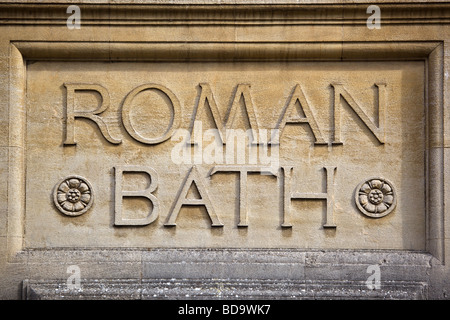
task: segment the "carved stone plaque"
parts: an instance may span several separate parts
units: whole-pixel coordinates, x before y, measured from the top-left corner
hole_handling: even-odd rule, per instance
[[[78,247],[152,247],[364,249],[425,249],[425,140],[424,61],[272,62],[132,62],[36,61],[27,65],[26,136],[26,183],[25,248]],[[83,214],[94,193],[96,204]],[[84,177],[85,182],[66,179],[72,176]],[[377,180],[372,177],[383,177],[388,183]],[[55,187],[61,189],[54,200]]]
[[[57,0],[25,1],[0,1],[0,198],[0,298],[13,299],[271,299],[328,299],[447,299],[450,291],[448,183],[450,174],[449,43],[450,2],[442,1],[407,1],[275,0],[89,0],[77,1]],[[182,314],[165,306],[166,315]]]

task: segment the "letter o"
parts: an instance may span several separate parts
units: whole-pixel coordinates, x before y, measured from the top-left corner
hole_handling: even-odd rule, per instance
[[[173,92],[167,88],[161,85],[155,84],[144,84],[133,89],[126,97],[123,103],[122,110],[122,121],[125,128],[128,133],[132,137],[138,141],[147,144],[157,144],[163,142],[171,137],[175,130],[178,129],[180,122],[180,111],[181,109],[179,101]],[[151,89],[155,89],[163,93],[171,102],[173,111],[173,115],[171,123],[166,131],[162,136],[154,138],[147,138],[138,133],[132,125],[129,116],[131,108],[131,103],[137,94],[143,91]]]

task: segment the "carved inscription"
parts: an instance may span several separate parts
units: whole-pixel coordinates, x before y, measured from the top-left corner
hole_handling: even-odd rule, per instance
[[[276,128],[281,136],[287,123],[299,123],[308,124],[314,136],[315,140],[315,144],[326,144],[320,129],[314,117],[310,106],[300,86],[301,85],[296,85],[289,101],[283,109],[280,115],[280,117],[277,123]],[[296,111],[295,107],[297,102],[299,102],[299,105],[305,115],[304,117],[300,116]],[[276,142],[270,141],[274,144]]]
[[[37,61],[27,66],[25,187],[26,193],[24,224],[26,231],[23,243],[29,248],[63,247],[160,248],[277,248],[358,249],[397,249],[426,250],[426,150],[427,115],[423,61],[409,61],[332,61],[164,62]],[[73,176],[83,177],[90,194],[78,180],[71,181]]]
[[[341,99],[345,100],[350,108],[379,142],[383,144],[385,139],[384,124],[386,99],[385,94],[385,84],[375,83],[378,94],[378,125],[370,119],[343,84],[331,83],[334,99],[334,117],[333,140],[327,142],[315,118],[313,109],[299,83],[295,85],[272,131],[269,140],[258,137],[259,126],[252,97],[250,84],[237,84],[230,100],[231,104],[225,117],[220,114],[213,90],[209,83],[200,83],[197,101],[193,108],[190,125],[182,142],[183,148],[202,146],[201,134],[194,134],[202,131],[202,123],[198,118],[199,111],[209,111],[216,129],[215,146],[234,145],[234,137],[239,135],[232,129],[241,101],[243,102],[245,116],[249,127],[244,137],[248,139],[249,145],[270,146],[275,150],[279,145],[280,137],[283,133],[287,124],[304,124],[308,126],[313,136],[315,145],[342,144],[341,127]],[[130,137],[145,145],[154,145],[162,143],[172,137],[180,125],[181,104],[175,93],[163,85],[154,83],[140,85],[127,94],[122,104],[121,119],[124,128]],[[336,228],[334,217],[334,195],[336,166],[324,166],[326,186],[325,192],[315,192],[293,191],[292,166],[277,166],[272,162],[269,166],[247,165],[243,159],[240,165],[233,165],[231,161],[226,164],[216,164],[210,171],[209,176],[221,173],[238,173],[239,221],[237,227],[248,227],[249,223],[247,206],[248,198],[247,180],[250,173],[255,173],[275,176],[282,181],[283,199],[283,217],[282,228],[291,228],[292,209],[291,200],[321,200],[326,202],[326,210],[323,228]],[[154,192],[158,187],[158,174],[154,168],[142,166],[114,166],[115,177],[114,208],[114,226],[140,226],[152,224],[159,217],[160,205]],[[115,145],[121,144],[122,140],[112,135],[107,123],[100,116],[111,106],[109,92],[104,86],[97,84],[65,83],[66,93],[66,132],[64,145],[75,145],[75,119],[84,118],[93,121],[108,142]],[[224,226],[217,214],[202,177],[195,165],[189,171],[175,198],[164,225],[166,227],[174,227],[182,206],[203,206],[214,228]],[[145,136],[134,125],[130,116],[133,111],[133,100],[146,90],[163,96],[170,109],[169,125],[160,136]],[[384,180],[371,180],[363,184],[358,192],[357,206],[365,215],[380,217],[393,210],[394,206],[391,184]],[[59,188],[63,188],[65,193],[59,192],[57,205],[74,216],[88,205],[84,201],[87,196],[72,188],[73,192],[65,190],[64,183]],[[152,208],[145,218],[133,219],[123,217],[123,198],[145,198],[151,202]],[[145,190],[123,190],[122,182],[123,174],[137,172],[146,173],[152,182]],[[76,110],[74,101],[76,92],[95,91],[101,96],[100,103],[96,109],[91,111]],[[187,199],[187,193],[193,185],[201,196],[197,199]],[[73,178],[67,182],[68,188],[76,182]],[[215,150],[216,155],[222,151]],[[242,131],[237,131],[242,136]]]
[[[176,226],[176,220],[180,211],[182,205],[187,205],[204,206],[208,215],[211,220],[211,227],[222,227],[223,225],[219,219],[215,212],[211,201],[208,195],[207,189],[205,187],[201,177],[198,172],[196,167],[194,165],[189,172],[178,194],[171,210],[169,214],[167,222],[164,225],[168,227]],[[190,199],[186,198],[189,188],[193,185],[195,185],[200,195],[200,199]]]
[[[127,225],[131,226],[146,225],[153,223],[157,219],[159,212],[159,201],[152,193],[158,186],[157,172],[152,167],[132,166],[115,167],[115,226]],[[193,166],[189,171],[176,196],[165,223],[164,227],[174,227],[182,206],[200,206],[204,207],[210,219],[212,227],[222,227],[224,226],[219,217],[215,212],[213,201],[210,197],[204,181],[208,177],[202,177],[198,171],[197,167]],[[283,211],[284,221],[280,226],[284,228],[292,228],[291,217],[293,215],[290,204],[291,199],[306,200],[326,200],[326,217],[322,228],[336,228],[333,217],[334,203],[334,177],[337,167],[324,167],[326,175],[326,192],[313,193],[291,192],[293,183],[291,175],[294,167],[281,167],[279,171],[269,173],[277,177],[281,177],[284,201],[284,209]],[[249,223],[247,211],[248,192],[247,187],[247,178],[249,173],[263,173],[268,169],[252,166],[215,166],[208,175],[210,176],[222,172],[235,173],[239,173],[239,189],[237,193],[239,196],[239,220],[238,227],[248,227]],[[153,209],[145,219],[123,219],[122,201],[124,197],[144,197],[151,201]],[[151,184],[147,189],[139,191],[131,191],[123,190],[122,183],[122,177],[124,173],[131,173],[131,172],[148,174],[151,180]],[[190,199],[186,197],[189,190],[194,184],[200,196],[198,199]]]
[[[98,127],[104,138],[109,142],[113,144],[117,144],[121,143],[121,140],[116,139],[111,136],[108,126],[99,115],[109,108],[110,102],[110,98],[108,90],[102,86],[97,84],[79,84],[65,83],[64,85],[66,89],[66,129],[65,131],[66,135],[64,143],[66,145],[76,145],[75,136],[75,120],[78,118],[85,118],[94,122]],[[78,91],[94,91],[100,94],[101,99],[101,103],[98,108],[92,111],[83,111],[75,110],[75,93]]]
[[[115,195],[114,199],[115,203],[115,218],[114,223],[116,226],[125,225],[147,225],[153,222],[158,218],[159,212],[159,201],[153,194],[158,185],[158,174],[153,168],[140,166],[117,166],[114,168],[115,174]],[[125,219],[123,216],[123,210],[122,205],[124,197],[142,197],[148,199],[152,204],[152,210],[145,218],[139,219]],[[133,191],[127,190],[123,190],[122,181],[125,172],[131,173],[132,172],[141,172],[147,174],[149,177],[151,182],[149,186],[144,190]]]
[[[121,121],[125,130],[133,139],[147,145],[159,144],[171,138],[179,127],[181,107],[178,97],[168,88],[159,84],[144,84],[134,89],[127,94],[122,106]],[[275,129],[269,143],[277,144],[287,124],[307,124],[311,130],[317,145],[326,144],[342,144],[341,123],[341,97],[345,100],[350,108],[364,124],[373,136],[382,144],[384,143],[384,112],[386,103],[385,90],[386,84],[375,83],[374,85],[378,90],[378,125],[370,119],[343,84],[332,83],[334,98],[333,110],[334,116],[333,140],[326,142],[314,116],[313,109],[307,99],[300,85],[296,84],[287,102],[281,112],[277,123],[271,127]],[[103,136],[109,143],[120,144],[122,140],[111,136],[109,125],[102,119],[101,114],[108,109],[110,104],[109,91],[104,87],[97,84],[65,83],[66,93],[66,115],[65,128],[66,136],[63,145],[72,145],[76,144],[74,131],[76,118],[82,118],[89,119],[95,123]],[[218,132],[220,144],[226,144],[226,131],[231,130],[241,98],[244,102],[245,112],[249,127],[251,143],[255,143],[255,135],[259,128],[254,105],[252,101],[251,86],[247,84],[238,84],[235,89],[231,104],[225,119],[220,115],[211,86],[207,83],[199,83],[200,90],[197,103],[193,108],[189,133],[191,137],[197,123],[196,119],[199,109],[209,109]],[[161,135],[154,137],[147,137],[141,134],[133,125],[130,116],[132,109],[132,101],[141,93],[148,90],[163,94],[168,100],[171,110],[171,116],[169,120],[169,125]],[[89,91],[97,92],[101,97],[101,104],[94,111],[84,111],[76,110],[74,101],[76,92]],[[304,116],[299,115],[295,110],[295,106],[298,101]],[[192,140],[191,144],[199,143]]]
[[[138,87],[131,91],[127,96],[122,107],[122,119],[124,127],[131,136],[138,141],[145,144],[157,144],[163,142],[171,137],[175,129],[179,128],[180,116],[180,104],[177,97],[167,88],[161,85],[155,84],[146,84]],[[172,115],[170,120],[170,124],[166,131],[160,137],[146,137],[139,133],[133,125],[130,119],[131,103],[138,94],[147,90],[152,90],[161,93],[169,99],[172,110]]]
[[[378,127],[373,123],[362,109],[356,102],[352,96],[345,88],[342,84],[332,84],[334,91],[334,137],[333,144],[342,144],[341,133],[341,105],[340,101],[341,97],[344,98],[347,103],[359,118],[376,138],[379,142],[383,144],[385,139],[385,132],[384,128],[386,103],[385,90],[386,84],[380,84],[374,83],[378,90]]]
[[[284,192],[283,196],[284,202],[284,221],[281,226],[285,228],[293,227],[290,221],[290,219],[292,212],[290,204],[291,199],[295,199],[304,200],[308,199],[321,200],[326,200],[326,210],[325,221],[323,225],[324,228],[336,228],[333,212],[334,208],[334,178],[336,167],[326,166],[328,167],[324,167],[326,174],[326,192],[316,193],[292,192],[292,181],[291,176],[293,167],[282,167],[284,174]]]

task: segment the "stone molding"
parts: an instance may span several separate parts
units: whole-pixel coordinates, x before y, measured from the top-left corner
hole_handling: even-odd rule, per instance
[[[212,250],[190,249],[158,249],[149,251],[135,250],[66,250],[60,249],[53,252],[46,250],[31,250],[24,254],[32,271],[23,283],[23,299],[30,299],[178,299],[257,299],[270,297],[276,299],[422,299],[428,296],[428,284],[432,258],[429,254],[385,250],[355,251],[349,250],[327,251],[315,251],[288,249],[284,250],[246,250],[234,249]],[[55,270],[53,261],[76,264],[83,267],[96,260],[96,266],[80,281],[81,287],[75,291],[67,288],[65,276]],[[369,290],[365,284],[367,264],[379,264],[383,274],[380,290]],[[102,279],[89,277],[109,265],[110,272],[117,274],[114,269],[120,269],[127,278],[110,278],[106,273]],[[55,279],[49,279],[48,274],[53,272]],[[140,271],[133,276],[129,270]]]
[[[18,3],[10,1],[0,1],[0,25],[19,25],[23,24],[65,26],[67,17],[65,10],[69,4],[75,4],[81,6],[83,11],[83,25],[90,26],[116,25],[121,26],[184,25],[184,24],[205,26],[212,25],[243,25],[247,26],[262,25],[366,25],[367,15],[365,10],[370,2],[380,5],[383,11],[383,24],[416,24],[445,23],[450,21],[450,5],[444,1],[440,2],[427,3],[426,9],[421,1],[412,1],[396,3],[380,1],[369,1],[348,3],[344,1],[306,1],[299,4],[295,1],[219,1],[175,1],[171,2],[149,1],[130,2],[90,1],[73,2],[67,1],[31,1]]]
[[[11,190],[15,190],[16,197],[9,202],[12,225],[9,229],[9,247],[13,255],[21,248],[22,244],[25,188],[23,184],[25,174],[23,166],[25,154],[24,128],[26,123],[26,112],[16,112],[24,108],[24,100],[26,69],[26,60],[33,60],[90,60],[161,61],[199,61],[221,59],[225,60],[264,61],[275,59],[286,61],[311,60],[317,61],[324,60],[393,59],[421,59],[427,63],[428,77],[427,126],[429,134],[427,138],[427,192],[428,196],[427,203],[428,213],[427,248],[438,260],[444,262],[442,229],[444,210],[443,206],[442,181],[443,168],[442,157],[444,144],[443,123],[443,109],[441,92],[443,79],[442,68],[442,42],[374,42],[358,43],[348,42],[338,43],[334,42],[306,43],[277,43],[257,42],[249,43],[235,42],[209,43],[169,42],[145,43],[125,42],[115,43],[93,42],[49,42],[13,41],[11,45],[11,102],[10,143],[20,151],[16,158],[11,159],[9,184]]]

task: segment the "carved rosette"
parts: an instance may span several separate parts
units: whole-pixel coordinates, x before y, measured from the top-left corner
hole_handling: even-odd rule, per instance
[[[355,199],[356,204],[359,210],[364,214],[371,217],[378,218],[385,216],[394,210],[397,201],[396,194],[393,184],[384,178],[371,178],[359,184],[356,190]]]
[[[84,178],[79,176],[70,176],[65,178],[56,185],[53,195],[55,205],[60,212],[68,216],[79,216],[89,210],[93,202],[93,196],[92,187],[88,181]]]

